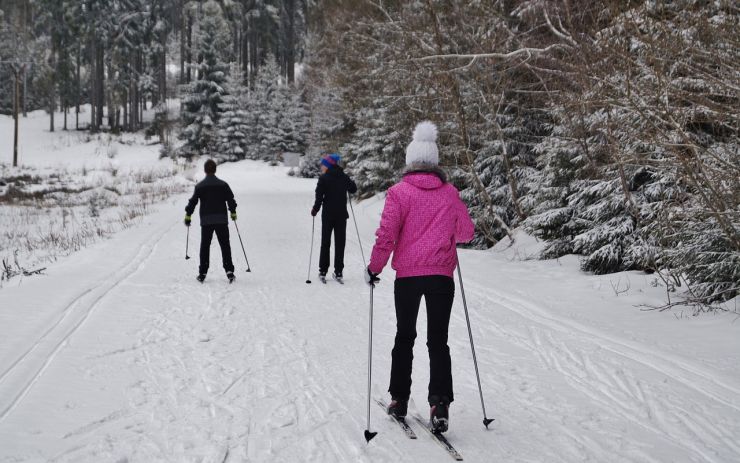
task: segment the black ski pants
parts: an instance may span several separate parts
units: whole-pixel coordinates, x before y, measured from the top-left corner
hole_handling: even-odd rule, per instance
[[[428,389],[428,396],[448,397],[450,401],[454,401],[451,368],[451,361],[448,343],[448,330],[455,289],[454,280],[448,276],[434,275],[395,279],[394,290],[397,330],[392,355],[391,376],[389,390],[392,397],[398,399],[408,399],[410,395],[414,343],[416,336],[416,323],[422,295],[425,299],[427,312],[427,345],[430,363],[430,379]]]
[[[322,230],[321,247],[319,261],[319,271],[326,274],[330,265],[330,253],[332,232],[334,235],[335,248],[334,259],[334,268],[335,272],[341,274],[344,267],[344,255],[346,240],[346,236],[347,218],[342,218],[338,219],[334,218],[322,218]]]
[[[206,274],[209,268],[210,248],[214,231],[221,249],[223,267],[226,272],[234,272],[234,266],[232,260],[230,245],[228,224],[211,224],[201,226],[201,236],[200,259],[199,273]]]

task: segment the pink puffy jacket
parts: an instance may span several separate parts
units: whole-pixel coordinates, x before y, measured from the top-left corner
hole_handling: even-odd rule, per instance
[[[376,232],[377,239],[373,248],[369,268],[372,273],[381,273],[393,252],[392,268],[396,270],[398,278],[417,276],[440,275],[452,277],[457,264],[456,253],[456,244],[471,241],[474,236],[474,225],[455,187],[443,181],[438,175],[428,172],[413,172],[405,175],[403,180],[388,190],[380,226]]]

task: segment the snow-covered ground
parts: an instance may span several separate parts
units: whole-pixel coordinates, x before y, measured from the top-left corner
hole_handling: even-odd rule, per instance
[[[380,433],[369,445],[365,443],[367,325],[369,291],[362,281],[363,260],[351,222],[348,231],[346,285],[317,283],[315,253],[311,271],[314,284],[305,284],[310,242],[313,181],[285,176],[286,169],[252,161],[220,166],[218,175],[228,181],[237,195],[240,230],[253,271],[247,274],[234,227],[231,241],[238,273],[236,284],[227,285],[214,244],[210,274],[204,285],[196,284],[198,224],[190,231],[190,260],[184,260],[186,233],[182,220],[187,193],[174,197],[138,224],[50,266],[45,276],[23,279],[0,290],[0,462],[39,461],[70,462],[296,462],[438,462],[453,461],[417,425],[418,441],[407,440],[376,404],[372,406],[372,428]],[[639,304],[661,304],[663,295],[650,276],[635,272],[593,277],[579,272],[576,257],[550,261],[527,260],[539,244],[520,234],[516,244],[485,251],[461,251],[460,256],[488,413],[497,420],[484,429],[461,298],[457,297],[449,334],[456,394],[448,437],[468,462],[740,462],[740,324],[730,312],[696,317],[642,310]],[[391,270],[387,270],[375,292],[374,397],[386,396],[394,329]],[[412,394],[417,412],[425,414],[427,368],[425,316],[421,310]],[[366,256],[382,209],[382,197],[354,205]]]

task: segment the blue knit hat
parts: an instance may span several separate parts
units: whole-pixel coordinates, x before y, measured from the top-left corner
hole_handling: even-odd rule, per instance
[[[323,165],[328,168],[336,167],[339,163],[340,159],[341,159],[339,155],[335,153],[333,153],[322,157],[320,163]]]

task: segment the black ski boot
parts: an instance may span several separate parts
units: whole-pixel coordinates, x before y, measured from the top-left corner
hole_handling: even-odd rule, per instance
[[[199,274],[196,278],[198,282],[203,283],[206,277],[206,274]]]
[[[230,284],[234,282],[235,278],[235,276],[233,272],[227,272],[226,275]]]
[[[326,272],[319,272],[319,280],[324,284],[326,284]]]
[[[392,398],[391,402],[388,406],[387,413],[398,418],[404,418],[407,414],[408,400],[404,400],[400,399]]]
[[[448,410],[450,401],[447,397],[431,396],[430,399],[430,428],[433,433],[443,433],[447,431],[449,426],[449,410]]]
[[[343,284],[344,284],[342,272],[334,272],[333,275],[333,277],[338,283]]]

